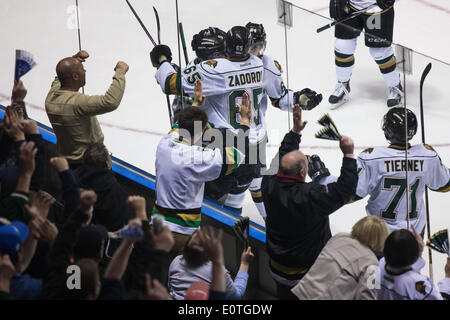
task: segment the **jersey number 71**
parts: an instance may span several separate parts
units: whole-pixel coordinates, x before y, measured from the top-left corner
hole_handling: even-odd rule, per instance
[[[400,200],[402,199],[406,190],[407,184],[406,179],[402,178],[384,177],[382,182],[383,186],[383,190],[388,191],[393,191],[394,188],[397,189],[390,202],[387,208],[381,211],[381,217],[387,220],[395,221],[398,213],[396,209]],[[409,210],[409,219],[416,219],[418,215],[417,212],[417,202],[416,193],[420,182],[420,178],[417,178],[409,187],[411,194],[411,198]]]

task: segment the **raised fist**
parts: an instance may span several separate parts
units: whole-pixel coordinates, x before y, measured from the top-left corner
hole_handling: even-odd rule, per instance
[[[352,139],[346,136],[342,136],[340,142],[340,148],[343,154],[346,155],[353,155],[354,151],[354,143]]]
[[[80,51],[73,56],[73,58],[75,58],[79,60],[81,62],[85,62],[85,61],[89,56],[88,52],[84,50],[82,50]]]
[[[170,48],[166,45],[158,45],[154,47],[150,53],[150,56],[152,64],[155,68],[159,68],[159,67],[164,60],[166,60],[169,62],[173,61],[172,60],[172,54]]]
[[[36,121],[32,120],[22,120],[21,123],[22,124],[24,133],[28,135],[35,134],[39,134],[38,126],[37,125]]]
[[[114,71],[116,71],[118,69],[123,69],[126,73],[129,69],[129,68],[128,64],[122,61],[118,61],[120,62],[117,62],[116,67],[115,66]]]
[[[24,86],[22,81],[20,79],[19,81],[15,83],[13,88],[12,91],[12,99],[10,99],[14,102],[23,101],[25,98],[27,94],[27,90]]]
[[[127,202],[128,207],[132,209],[134,211],[136,218],[138,218],[142,220],[146,220],[147,219],[146,208],[146,201],[144,197],[140,196],[134,196],[134,195],[128,197]]]
[[[69,165],[67,160],[65,158],[61,157],[54,157],[50,159],[50,163],[58,172],[59,173],[63,172],[69,169]]]

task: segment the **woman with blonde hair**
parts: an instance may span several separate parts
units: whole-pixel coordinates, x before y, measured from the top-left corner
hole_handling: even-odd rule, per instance
[[[378,261],[381,257],[385,241],[389,234],[389,230],[384,220],[376,216],[366,216],[354,225],[350,234],[346,233],[338,233],[329,240],[311,268],[299,283],[290,291],[301,300],[375,300],[377,296],[375,282]]]

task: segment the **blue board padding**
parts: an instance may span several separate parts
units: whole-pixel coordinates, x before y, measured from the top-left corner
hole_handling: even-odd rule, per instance
[[[155,176],[128,163],[115,157],[111,157],[113,161],[112,166],[112,170],[118,174],[126,178],[152,190],[155,191]],[[240,216],[222,207],[219,208],[217,203],[208,199],[204,199],[202,209],[202,213],[230,227],[232,227],[237,220],[239,220]],[[250,222],[250,228],[249,235],[253,238],[261,242],[265,243],[265,228],[253,222]],[[40,134],[42,135],[43,139],[56,145],[56,137],[54,134],[53,129],[41,123],[37,122]],[[0,119],[3,119],[5,107],[0,104]]]

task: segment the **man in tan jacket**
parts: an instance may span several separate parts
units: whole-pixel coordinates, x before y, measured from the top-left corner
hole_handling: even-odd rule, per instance
[[[98,121],[96,115],[107,113],[117,109],[123,96],[125,88],[125,74],[129,68],[125,62],[119,61],[116,66],[112,84],[104,95],[90,96],[79,93],[79,89],[85,85],[85,75],[86,71],[82,64],[89,55],[87,52],[82,50],[73,56],[60,60],[56,67],[57,76],[53,82],[45,102],[46,111],[57,138],[57,143],[56,147],[58,155],[67,158],[71,166],[76,165],[81,162],[81,158],[89,145],[98,142],[103,142],[104,136]]]

